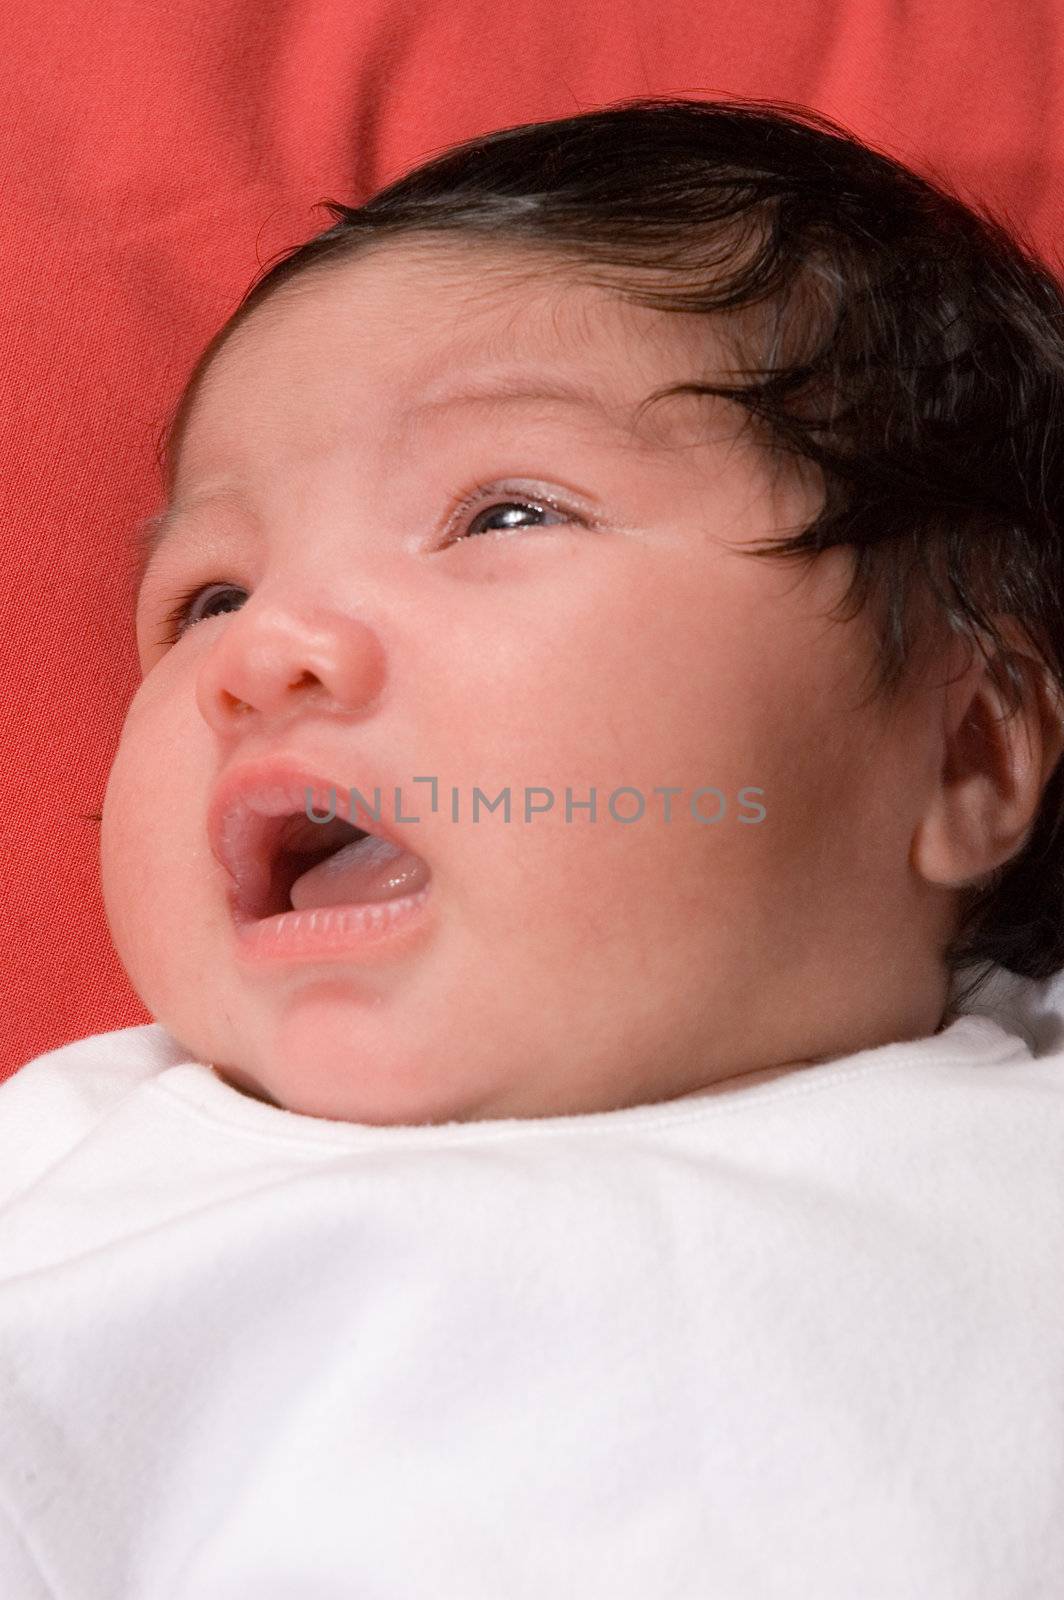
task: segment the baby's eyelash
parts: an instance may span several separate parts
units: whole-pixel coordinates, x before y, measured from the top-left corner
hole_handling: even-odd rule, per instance
[[[180,635],[181,627],[193,600],[204,586],[198,585],[183,592],[174,606],[163,618],[164,630],[156,643],[156,647],[171,647]]]
[[[568,521],[591,527],[592,522],[589,518],[576,512],[548,494],[526,495],[518,491],[497,490],[489,491],[496,496],[479,507],[485,513],[513,506],[532,511],[549,509]],[[163,631],[155,647],[170,648],[182,637],[193,602],[206,588],[217,587],[222,592],[229,588],[240,589],[240,585],[232,585],[218,581],[194,585],[181,593],[172,608],[163,618]],[[482,485],[463,499],[447,520],[448,533],[460,519],[484,498],[486,490]],[[509,536],[497,530],[496,537]]]
[[[590,526],[589,518],[581,515],[551,495],[542,493],[528,494],[518,489],[509,488],[505,485],[489,487],[482,484],[464,498],[455,508],[448,519],[447,526],[448,535],[456,522],[487,496],[486,503],[480,506],[480,511],[485,513],[511,506],[534,510],[548,509],[570,521]]]
[[[183,635],[185,624],[193,602],[205,589],[216,588],[221,592],[231,589],[240,589],[240,585],[216,582],[206,584],[200,583],[184,591],[179,597],[173,608],[163,617],[164,631],[156,643],[156,647],[172,647]]]

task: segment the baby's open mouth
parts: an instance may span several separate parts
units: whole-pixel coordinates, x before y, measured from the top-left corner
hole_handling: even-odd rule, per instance
[[[207,828],[211,852],[232,880],[231,906],[240,924],[329,908],[383,908],[384,904],[422,897],[432,875],[428,864],[406,844],[393,825],[360,807],[357,813],[365,828],[337,814],[335,785],[294,768],[268,763],[260,768],[235,769],[219,784],[209,808]],[[323,812],[330,820],[314,820]]]
[[[430,872],[424,860],[401,846],[359,828],[339,816],[326,823],[316,823],[304,813],[284,820],[272,854],[268,904],[255,914],[262,916],[340,905],[378,903],[413,894],[425,886]]]

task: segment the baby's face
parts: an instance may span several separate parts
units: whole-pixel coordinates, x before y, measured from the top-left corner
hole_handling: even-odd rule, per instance
[[[636,308],[521,255],[437,243],[385,247],[267,301],[216,358],[185,435],[172,500],[175,518],[141,585],[136,625],[143,680],[130,707],[107,790],[102,838],[103,891],[117,952],[151,1015],[235,1087],[303,1114],[377,1124],[572,1114],[671,1098],[741,1075],[859,1048],[907,1006],[936,1027],[945,987],[925,974],[942,904],[926,898],[906,863],[934,754],[918,699],[891,713],[857,705],[873,650],[867,623],[830,620],[849,570],[846,552],[830,553],[808,572],[741,554],[753,540],[800,528],[817,510],[813,486],[775,472],[723,402],[682,396],[651,406],[635,429],[631,411],[656,386],[715,375],[722,354],[706,321]],[[230,876],[211,850],[208,820],[219,783],[274,762],[372,798],[428,870],[423,906],[391,933],[315,948],[282,939],[253,956],[234,925]],[[520,389],[567,383],[596,393],[600,404],[559,398],[455,398],[506,381]],[[222,597],[169,646],[165,618],[190,589]],[[508,787],[513,806],[471,817],[474,789],[491,800]]]

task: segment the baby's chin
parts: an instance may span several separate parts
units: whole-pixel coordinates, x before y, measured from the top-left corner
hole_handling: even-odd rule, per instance
[[[204,1058],[220,1080],[246,1097],[298,1115],[370,1126],[397,1126],[470,1120],[477,1115],[486,1085],[475,1083],[476,1066],[458,1040],[451,1060],[440,1046],[439,1030],[405,1029],[387,1004],[371,1006],[350,993],[301,995],[297,1003],[263,1021],[263,1034],[238,1053],[231,1048]]]

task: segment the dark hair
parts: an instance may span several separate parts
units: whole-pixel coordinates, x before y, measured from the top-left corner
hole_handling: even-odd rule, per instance
[[[736,402],[776,460],[816,464],[824,489],[823,509],[802,532],[748,551],[807,562],[832,546],[850,546],[854,570],[842,607],[850,618],[868,607],[878,635],[876,695],[898,690],[926,633],[959,635],[991,661],[1014,712],[1022,683],[992,614],[1012,616],[1045,665],[1051,693],[1064,691],[1064,294],[1018,231],[859,141],[835,121],[800,106],[762,100],[703,101],[653,97],[632,100],[564,119],[505,128],[445,150],[353,207],[324,200],[336,223],[266,267],[195,365],[167,432],[167,480],[203,376],[217,350],[266,298],[301,274],[355,257],[372,244],[428,234],[547,252],[585,281],[655,310],[713,315],[762,308],[755,363],[733,369],[743,383],[682,383],[655,392],[715,394]],[[977,968],[964,996],[980,987],[994,963],[1039,980],[1064,967],[1064,762],[1059,762],[1046,787],[1032,832],[1015,858],[961,894],[959,927],[943,956],[951,972]]]

